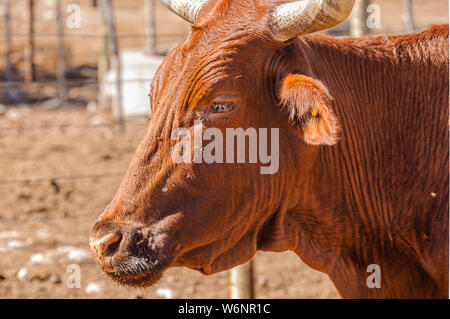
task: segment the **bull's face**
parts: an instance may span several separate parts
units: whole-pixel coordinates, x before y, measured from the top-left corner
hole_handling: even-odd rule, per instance
[[[304,75],[294,74],[282,52],[289,45],[276,39],[267,27],[267,8],[237,1],[212,1],[203,8],[188,37],[165,59],[154,79],[150,96],[153,113],[143,141],[138,149],[115,197],[95,223],[91,233],[91,248],[97,262],[107,274],[120,283],[133,286],[148,286],[158,280],[167,267],[184,266],[209,274],[228,269],[249,260],[258,249],[280,251],[294,248],[295,240],[290,236],[289,221],[285,214],[294,204],[289,198],[295,188],[302,188],[302,176],[314,162],[315,144],[335,144],[337,123],[331,108],[331,99],[325,87],[319,82]],[[240,141],[239,133],[246,132],[247,137]],[[245,19],[238,16],[246,11]],[[240,143],[245,140],[245,148]]]

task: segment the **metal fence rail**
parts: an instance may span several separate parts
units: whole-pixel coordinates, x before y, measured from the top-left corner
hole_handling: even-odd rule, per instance
[[[40,177],[21,179],[0,179],[0,185],[20,184],[25,183],[45,182],[50,181],[69,181],[78,180],[95,179],[115,177],[119,177],[124,175],[124,172],[110,172],[108,173],[97,174],[89,175],[81,175],[63,176],[65,175],[59,176],[54,176]]]

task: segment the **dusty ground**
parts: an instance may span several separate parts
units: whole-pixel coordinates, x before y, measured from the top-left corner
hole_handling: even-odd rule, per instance
[[[192,270],[180,268],[170,269],[155,287],[144,290],[132,290],[115,285],[98,269],[88,250],[88,236],[90,227],[98,214],[113,196],[145,129],[146,119],[136,119],[129,123],[125,136],[114,135],[114,127],[107,126],[111,120],[106,113],[86,111],[80,108],[49,110],[18,107],[9,110],[0,117],[0,298],[164,298],[169,293],[174,298],[229,298],[229,273],[225,272],[207,277]],[[256,298],[334,298],[338,296],[328,277],[309,268],[294,253],[260,253],[255,257],[256,277]],[[66,284],[69,274],[66,267],[77,263],[81,269],[81,288],[69,289]],[[98,175],[113,172],[112,176],[71,180],[62,178],[52,180],[47,177]],[[42,178],[38,181],[18,181],[16,180]],[[19,280],[17,274],[28,274]],[[96,293],[93,283],[99,287]]]

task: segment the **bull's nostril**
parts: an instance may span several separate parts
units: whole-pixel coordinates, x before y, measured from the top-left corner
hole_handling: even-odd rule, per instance
[[[119,232],[119,234],[115,234],[113,240],[109,241],[109,242],[104,249],[104,255],[107,257],[111,257],[115,255],[118,251],[122,240],[122,236]]]
[[[115,255],[119,250],[122,239],[122,235],[119,231],[114,233],[111,233],[99,239],[92,242],[92,247],[95,252],[96,256],[101,259],[105,257],[111,257]]]

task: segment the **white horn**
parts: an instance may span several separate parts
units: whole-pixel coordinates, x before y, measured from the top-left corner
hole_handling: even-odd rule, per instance
[[[206,4],[209,0],[159,0],[172,11],[189,22],[193,24],[195,22],[199,12],[205,3]]]
[[[350,14],[356,0],[302,0],[283,4],[276,7],[272,10],[269,19],[269,26],[270,30],[274,35],[277,40],[284,41],[288,40],[297,36],[306,34],[330,28],[344,21]]]

